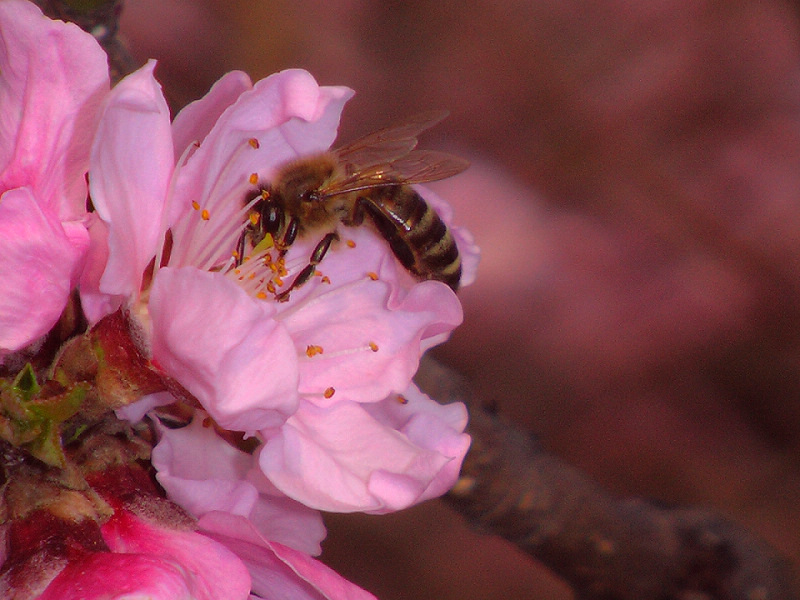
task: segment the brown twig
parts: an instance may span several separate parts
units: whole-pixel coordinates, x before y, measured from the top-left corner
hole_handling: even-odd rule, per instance
[[[507,539],[565,579],[580,599],[627,600],[724,600],[786,600],[800,597],[796,582],[786,561],[765,543],[737,525],[705,509],[689,507],[664,507],[645,500],[615,497],[574,468],[543,451],[531,435],[509,425],[471,400],[467,387],[454,374],[429,361],[425,361],[418,379],[420,386],[441,401],[464,400],[470,405],[473,445],[466,458],[461,477],[447,497],[448,503],[478,528]]]

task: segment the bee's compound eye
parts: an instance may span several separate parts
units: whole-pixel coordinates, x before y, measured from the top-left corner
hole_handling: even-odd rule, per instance
[[[265,233],[276,234],[280,228],[282,217],[282,211],[280,207],[274,204],[266,207],[262,213],[262,227]]]

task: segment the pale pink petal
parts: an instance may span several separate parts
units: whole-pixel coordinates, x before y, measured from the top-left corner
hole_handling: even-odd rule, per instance
[[[142,420],[147,413],[154,408],[171,404],[175,402],[175,398],[168,392],[157,392],[157,393],[145,395],[138,400],[114,411],[118,419],[128,421],[133,424],[135,424]]]
[[[29,189],[16,189],[5,192],[0,199],[0,277],[3,283],[0,289],[0,349],[18,350],[45,334],[56,322],[65,306],[80,269],[89,243],[88,231],[73,223],[69,228],[69,236],[55,215],[40,206]]]
[[[180,568],[194,600],[217,600],[221,598],[233,600],[247,598],[251,587],[250,577],[244,565],[228,548],[197,532],[169,529],[146,522],[125,511],[118,511],[101,529],[104,540],[113,553],[146,555],[168,561]]]
[[[172,129],[175,157],[176,163],[189,145],[202,142],[211,130],[225,109],[236,101],[243,92],[252,89],[252,83],[248,75],[241,71],[231,71],[222,76],[201,99],[190,103],[180,110],[173,121]]]
[[[163,229],[162,213],[173,166],[173,154],[169,111],[158,84],[151,73],[156,64],[152,61],[117,84],[108,98],[91,153],[90,188],[93,203],[100,218],[109,225],[109,254],[107,267],[100,281],[100,291],[112,295],[137,296],[144,270],[155,254]]]
[[[284,307],[279,307],[279,315],[293,339],[301,358],[299,391],[317,404],[323,405],[345,399],[363,402],[373,402],[405,389],[417,369],[423,345],[427,339],[450,331],[462,321],[462,311],[457,298],[447,286],[437,282],[412,283],[411,290],[398,295],[391,282],[382,278],[375,282],[366,274],[372,271],[385,273],[382,263],[395,260],[384,240],[365,228],[342,231],[343,238],[356,241],[353,249],[344,244],[323,259],[320,269],[332,281],[329,285],[315,279]],[[323,352],[308,356],[303,353],[310,346],[321,348]],[[323,394],[329,388],[334,388],[335,394],[327,399]]]
[[[463,460],[470,445],[470,437],[463,433],[467,423],[468,413],[463,403],[439,404],[422,392],[412,383],[400,396],[392,396],[379,403],[364,406],[365,410],[379,422],[398,431],[419,447],[451,458],[435,476],[421,495],[416,499],[415,503],[440,496],[448,491],[454,484],[458,477]],[[391,497],[395,483],[393,474],[377,470],[370,482],[370,489],[377,495],[383,497]]]
[[[274,304],[252,299],[234,283],[220,274],[204,272],[188,267],[180,269],[163,268],[158,271],[151,291],[149,307],[152,324],[152,351],[154,360],[198,399],[217,422],[228,430],[248,431],[279,426],[294,410],[297,403],[297,361],[293,343],[281,325],[274,321]]]
[[[325,529],[319,513],[286,497],[271,485],[260,471],[253,456],[236,449],[217,435],[213,428],[203,426],[204,413],[200,412],[189,426],[179,429],[160,428],[161,438],[152,453],[152,462],[158,472],[157,479],[172,500],[198,518],[209,512],[222,511],[248,518],[264,538],[315,555],[321,552],[320,543],[325,536]]]
[[[250,522],[245,519],[224,513],[209,513],[199,520],[198,526],[208,535],[218,540],[233,551],[247,566],[251,574],[253,592],[270,600],[375,600],[374,596],[343,578],[327,566],[303,553],[265,539],[255,530]]]
[[[103,97],[109,91],[107,57],[93,37],[73,24],[46,19],[34,4],[18,0],[0,1],[0,104],[3,108],[0,118],[0,191],[29,185],[40,203],[60,220],[78,219],[85,212],[86,186],[84,175],[88,168],[89,150],[96,123],[98,109]]]
[[[323,408],[302,401],[297,412],[287,421],[278,434],[267,439],[259,455],[259,463],[263,471],[278,488],[289,496],[309,506],[322,510],[341,512],[358,511],[380,513],[401,509],[416,503],[427,497],[426,491],[441,473],[449,480],[450,471],[445,468],[452,461],[460,463],[463,454],[450,456],[422,447],[392,428],[382,424],[371,416],[358,403],[346,402]],[[438,427],[438,433],[446,432],[446,427]],[[449,443],[444,445],[449,450],[454,444]]]

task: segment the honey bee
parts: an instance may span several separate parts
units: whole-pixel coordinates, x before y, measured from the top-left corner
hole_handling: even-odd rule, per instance
[[[254,249],[268,236],[282,256],[297,239],[318,235],[323,236],[312,252],[306,267],[300,271],[289,286],[275,296],[278,301],[287,301],[291,292],[309,280],[333,243],[339,239],[338,226],[354,227],[369,224],[384,238],[403,267],[420,280],[432,279],[442,281],[457,291],[461,276],[461,260],[452,233],[435,211],[410,185],[438,180],[461,173],[468,165],[467,161],[445,153],[417,149],[417,136],[446,117],[447,112],[427,112],[401,123],[375,132],[342,147],[288,163],[279,168],[271,182],[261,185],[246,200],[253,202],[251,217],[240,236],[236,254],[241,262],[248,241]]]

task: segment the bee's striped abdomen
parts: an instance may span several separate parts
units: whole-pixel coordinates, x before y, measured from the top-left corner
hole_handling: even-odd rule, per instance
[[[409,186],[397,185],[374,190],[371,196],[364,198],[367,212],[378,230],[388,242],[392,250],[403,266],[420,279],[434,279],[444,282],[454,290],[458,289],[461,276],[461,261],[455,241],[451,232],[436,212]]]

